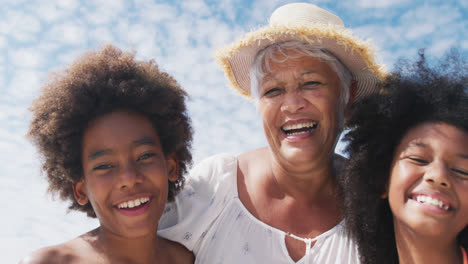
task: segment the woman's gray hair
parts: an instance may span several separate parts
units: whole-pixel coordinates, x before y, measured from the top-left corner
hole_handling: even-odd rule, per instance
[[[257,101],[259,100],[260,96],[259,92],[262,80],[266,74],[271,72],[270,62],[283,62],[290,58],[298,58],[303,56],[307,56],[321,60],[329,66],[337,75],[340,81],[340,89],[341,87],[340,100],[343,108],[348,103],[349,97],[349,90],[352,79],[352,75],[348,68],[332,53],[325,48],[317,44],[311,44],[306,42],[296,41],[287,41],[272,44],[259,51],[256,56],[250,68],[251,92],[252,97]]]

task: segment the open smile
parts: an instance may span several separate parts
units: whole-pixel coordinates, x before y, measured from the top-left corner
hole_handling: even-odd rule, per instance
[[[441,209],[445,211],[449,211],[453,209],[449,202],[446,201],[435,197],[423,194],[417,194],[410,196],[410,199],[415,201],[421,204],[427,205]]]
[[[115,206],[121,213],[127,216],[137,216],[142,214],[146,212],[147,208],[148,209],[151,202],[151,198],[148,196],[144,196],[119,203]]]
[[[301,135],[305,134],[310,133],[316,128],[318,123],[313,121],[309,121],[311,122],[306,122],[288,125],[285,125],[281,127],[282,131],[288,136],[292,136]]]

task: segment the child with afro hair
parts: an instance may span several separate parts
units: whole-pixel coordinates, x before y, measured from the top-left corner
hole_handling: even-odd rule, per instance
[[[184,176],[192,159],[190,151],[192,139],[192,130],[185,103],[187,94],[170,75],[161,71],[155,63],[135,60],[135,53],[124,52],[113,46],[108,45],[98,50],[87,52],[68,67],[49,76],[43,87],[42,93],[33,103],[31,108],[33,115],[28,135],[37,148],[42,160],[42,168],[49,183],[49,190],[71,204],[68,208],[85,212],[90,217],[97,217],[100,223],[99,227],[65,243],[40,249],[23,259],[22,263],[193,263],[193,255],[182,246],[159,237],[155,233],[167,200],[171,201],[183,186]]]
[[[383,85],[382,94],[373,96],[356,105],[348,124],[352,130],[344,137],[348,143],[347,151],[350,157],[343,185],[346,223],[351,234],[357,242],[362,263],[467,263],[465,250],[468,246],[468,88],[467,64],[455,51],[449,54],[437,64],[429,64],[421,50],[419,60],[414,64],[401,62],[396,70]]]

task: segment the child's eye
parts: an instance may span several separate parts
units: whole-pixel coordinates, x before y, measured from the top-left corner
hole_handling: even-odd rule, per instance
[[[104,170],[108,169],[113,168],[113,166],[109,164],[101,164],[93,168],[93,170]]]
[[[417,157],[408,157],[409,161],[410,160],[414,163],[418,165],[425,165],[429,163],[429,162],[421,158]]]
[[[137,161],[140,161],[149,159],[154,156],[156,155],[153,153],[146,153],[138,157]]]
[[[468,172],[466,171],[465,171],[458,169],[452,169],[453,172],[458,173],[456,174],[460,176],[459,177],[464,179],[467,180],[468,180]]]

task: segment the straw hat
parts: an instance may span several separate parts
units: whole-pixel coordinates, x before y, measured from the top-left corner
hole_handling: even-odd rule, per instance
[[[258,51],[273,43],[296,40],[319,44],[330,51],[348,67],[357,83],[358,88],[355,98],[357,100],[375,91],[377,82],[385,76],[384,66],[377,64],[374,60],[374,48],[368,43],[353,36],[350,30],[345,28],[343,23],[339,17],[312,4],[304,3],[295,3],[282,6],[275,10],[270,18],[269,25],[247,34],[236,42],[217,51],[214,58],[222,68],[232,87],[246,97],[251,99],[249,69]]]

